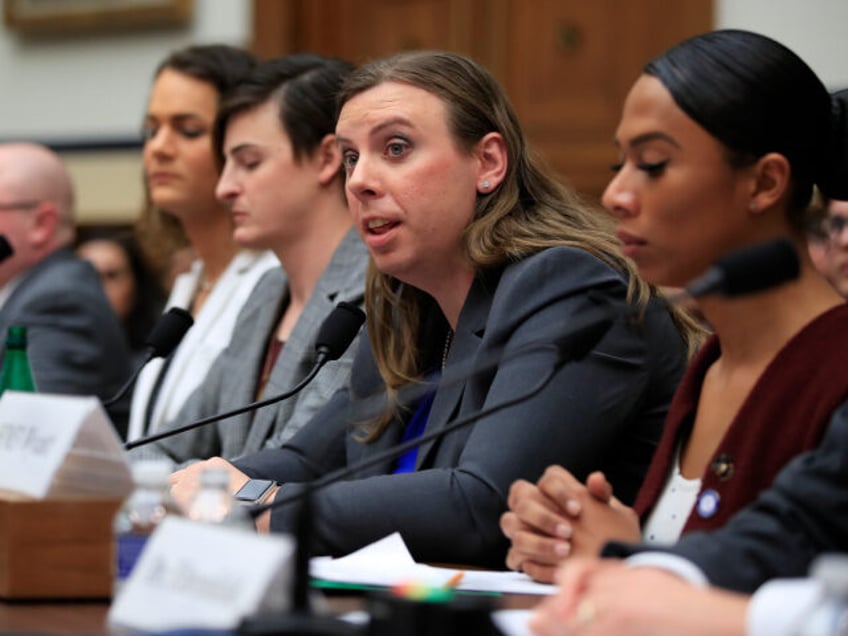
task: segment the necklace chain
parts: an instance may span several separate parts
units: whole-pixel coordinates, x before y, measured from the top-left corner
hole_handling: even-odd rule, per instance
[[[453,337],[454,333],[453,330],[449,329],[446,334],[442,357],[441,369],[444,370],[452,342]]]
[[[210,292],[216,284],[218,277],[212,278],[203,275],[200,280],[198,286],[199,291],[204,292]]]

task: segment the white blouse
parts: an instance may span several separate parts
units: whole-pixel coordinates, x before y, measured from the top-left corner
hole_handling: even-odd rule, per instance
[[[157,431],[161,425],[174,419],[187,399],[203,380],[213,362],[230,341],[233,328],[244,304],[261,276],[272,267],[280,265],[273,253],[242,250],[236,254],[216,283],[188,332],[172,356],[160,386],[153,409],[149,425],[145,431],[145,418],[151,396],[164,365],[164,359],[155,359],[148,363],[139,376],[133,393],[127,439],[132,440]],[[177,306],[188,310],[200,284],[203,269],[202,262],[195,260],[190,271],[177,277],[165,309]]]
[[[662,493],[643,527],[642,535],[645,542],[649,544],[669,544],[674,543],[679,539],[687,519],[696,503],[701,486],[701,479],[688,479],[682,476],[680,469],[679,448],[675,455],[673,466]]]

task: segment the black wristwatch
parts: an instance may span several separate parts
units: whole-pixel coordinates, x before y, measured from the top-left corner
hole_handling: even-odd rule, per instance
[[[258,504],[263,502],[273,488],[278,485],[273,480],[261,479],[250,479],[234,494],[235,499],[244,504]]]

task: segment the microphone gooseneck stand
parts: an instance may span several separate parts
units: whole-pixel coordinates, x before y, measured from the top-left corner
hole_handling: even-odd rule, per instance
[[[308,374],[294,387],[286,392],[227,411],[209,416],[182,426],[170,429],[125,443],[124,448],[128,450],[145,445],[215,422],[276,403],[297,394],[312,381],[325,364],[339,358],[348,348],[358,333],[365,318],[364,313],[356,306],[346,302],[340,302],[323,322],[316,338],[316,360]]]
[[[297,543],[292,587],[291,610],[288,615],[245,620],[239,628],[239,634],[270,636],[298,635],[331,636],[345,634],[366,634],[364,630],[327,617],[316,616],[309,605],[308,593],[310,545],[312,531],[311,512],[313,492],[350,477],[367,468],[396,458],[407,451],[533,396],[545,387],[562,361],[581,359],[603,336],[612,324],[612,317],[608,315],[584,321],[572,335],[571,341],[543,344],[554,348],[558,359],[543,378],[525,393],[455,421],[437,430],[388,449],[352,466],[333,471],[307,484],[305,490],[249,509],[252,518],[284,505],[300,501],[297,523]],[[686,288],[687,294],[693,297],[715,293],[734,296],[765,290],[797,277],[799,270],[798,259],[794,247],[788,240],[781,239],[734,251],[717,260],[707,273]],[[564,356],[562,350],[566,343],[571,345],[570,355]],[[483,625],[485,633],[498,633],[496,628]],[[477,629],[468,633],[482,633]]]
[[[311,555],[312,519],[312,497],[314,493],[332,484],[350,477],[373,465],[394,459],[410,449],[473,423],[482,418],[531,398],[538,393],[548,384],[558,367],[555,363],[546,374],[528,390],[520,395],[500,402],[464,418],[459,419],[433,432],[397,445],[349,467],[339,469],[307,484],[304,490],[288,497],[281,497],[270,503],[251,507],[247,513],[254,519],[265,512],[295,502],[299,502],[295,534],[296,546],[292,579],[292,592],[289,612],[281,616],[257,617],[245,619],[237,630],[239,634],[247,636],[339,636],[368,634],[363,628],[332,617],[315,614],[309,601],[309,560]],[[560,353],[555,344],[546,345]]]
[[[285,392],[226,412],[213,415],[176,428],[170,429],[125,443],[124,448],[128,450],[155,442],[181,433],[190,430],[252,410],[267,406],[292,396],[297,393],[310,383],[328,360],[328,356],[319,354],[318,359],[309,372],[296,386]]]
[[[145,341],[146,353],[144,358],[121,388],[111,397],[102,403],[104,407],[111,406],[120,400],[131,389],[145,365],[155,357],[166,357],[174,351],[194,321],[190,313],[182,308],[172,307],[159,318]]]

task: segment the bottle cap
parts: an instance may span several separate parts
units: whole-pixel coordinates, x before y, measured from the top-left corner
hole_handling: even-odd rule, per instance
[[[132,464],[131,469],[133,481],[136,485],[143,486],[159,486],[166,485],[173,468],[172,463],[168,460],[144,460]]]
[[[201,487],[218,488],[223,488],[227,489],[229,485],[229,473],[226,469],[220,468],[207,468],[202,471],[200,479]]]
[[[848,555],[844,554],[830,553],[825,553],[816,558],[811,567],[811,576],[817,580],[821,581],[828,593],[841,599],[848,600]]]
[[[27,343],[27,328],[24,326],[10,326],[7,333],[6,344],[9,347],[26,347]]]

